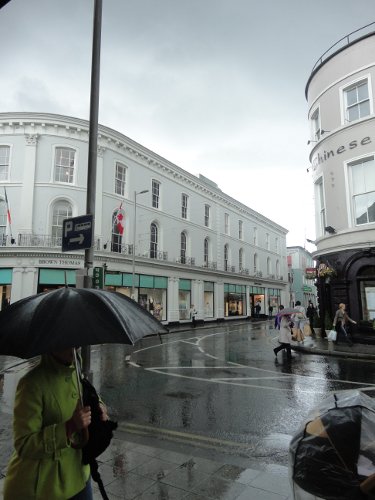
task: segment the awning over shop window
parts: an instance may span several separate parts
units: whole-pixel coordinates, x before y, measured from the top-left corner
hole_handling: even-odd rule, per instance
[[[76,270],[50,269],[39,269],[39,284],[50,285],[76,285]]]
[[[0,284],[3,285],[7,285],[12,283],[12,269],[8,269],[7,268],[3,269],[0,269]]]

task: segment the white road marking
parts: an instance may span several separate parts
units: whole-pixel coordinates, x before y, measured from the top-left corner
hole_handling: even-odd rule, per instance
[[[196,347],[198,351],[208,358],[223,361],[228,365],[220,366],[170,366],[144,367],[130,360],[129,364],[135,367],[144,369],[162,375],[187,379],[204,382],[239,386],[244,387],[258,388],[262,390],[284,391],[295,391],[295,388],[282,388],[278,387],[246,383],[246,381],[265,381],[269,380],[285,381],[292,379],[298,380],[299,379],[304,380],[309,379],[317,382],[321,381],[327,384],[339,383],[342,384],[359,386],[358,389],[364,391],[369,391],[374,390],[375,384],[359,382],[347,380],[335,379],[327,379],[322,377],[300,374],[284,374],[268,369],[226,361],[205,351],[200,344],[205,340],[211,337],[222,335],[229,335],[228,331],[224,330],[200,336],[196,336],[186,339],[178,339],[161,344],[154,345],[134,351],[134,354],[143,351],[156,348],[160,348],[174,344],[183,343]],[[232,367],[243,370],[252,370],[272,374],[272,376],[226,377],[210,377],[206,378],[187,375],[180,373],[172,373],[171,370],[215,370],[220,369],[224,370]],[[307,394],[319,392],[315,387],[313,390],[298,388],[298,392]],[[349,389],[331,390],[324,389],[322,393],[343,392]],[[230,335],[240,332],[243,333],[242,329],[231,330]],[[271,342],[275,341],[279,337],[272,337]]]

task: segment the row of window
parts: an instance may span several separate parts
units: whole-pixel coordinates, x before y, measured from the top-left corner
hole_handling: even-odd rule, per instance
[[[62,236],[63,220],[73,216],[72,206],[68,201],[62,200],[57,200],[52,207],[51,232],[52,241],[60,241]],[[118,222],[120,209],[113,212],[112,221],[112,229],[111,250],[114,252],[122,253],[123,249],[122,238],[123,240],[123,231]],[[149,257],[158,259],[161,251],[159,247],[159,229],[156,223],[152,222],[150,226]],[[182,231],[180,235],[180,262],[183,264],[189,263],[194,264],[196,261],[187,255],[187,248],[188,240],[187,233]],[[2,236],[6,235],[7,227],[7,206],[5,200],[0,200],[0,233]],[[203,264],[207,267],[211,267],[212,261],[212,251],[210,239],[206,237],[203,243]],[[224,246],[224,270],[231,272],[232,268],[229,243]],[[244,249],[240,248],[238,252],[238,271],[242,272],[245,268],[245,254]],[[257,254],[254,255],[252,264],[255,272],[259,271],[259,258]],[[271,259],[267,258],[267,271],[269,275],[273,272]],[[276,275],[279,276],[280,272],[279,260],[276,261]]]
[[[54,181],[58,183],[73,184],[75,179],[76,159],[76,152],[73,148],[57,147],[55,149],[54,176]],[[120,162],[116,162],[114,192],[121,197],[125,197],[127,167]],[[10,151],[10,146],[2,145],[0,148],[0,180],[9,180]],[[151,204],[153,208],[160,209],[160,182],[152,178],[151,199]],[[187,220],[189,216],[189,198],[187,194],[181,193],[181,218]],[[209,204],[205,204],[204,209],[204,227],[211,227],[211,208]],[[230,217],[228,213],[224,213],[224,228],[225,234],[230,235]],[[243,240],[244,236],[243,225],[243,220],[238,220],[238,230],[237,235],[238,239]],[[258,246],[258,232],[256,226],[253,229],[253,244]],[[270,236],[267,232],[265,246],[270,251]],[[279,253],[279,239],[275,238],[275,251]]]
[[[367,78],[353,83],[342,89],[340,94],[341,98],[341,120],[343,125],[368,116],[373,113],[372,106],[372,99],[370,99],[370,79]],[[320,140],[321,136],[324,132],[321,127],[320,107],[314,110],[311,116],[311,122],[312,138],[316,141]]]

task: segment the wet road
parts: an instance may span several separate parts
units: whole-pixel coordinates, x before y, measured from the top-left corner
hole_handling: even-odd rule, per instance
[[[235,456],[240,460],[286,465],[289,440],[309,410],[329,393],[351,389],[360,389],[375,397],[375,362],[295,353],[291,364],[280,354],[277,363],[272,350],[277,344],[276,331],[270,328],[271,323],[244,324],[234,323],[170,334],[163,337],[162,345],[157,338],[145,339],[135,347],[112,345],[92,348],[92,362],[94,382],[109,407],[111,414],[120,422],[120,430],[134,435],[161,439],[200,448],[209,454],[216,453]],[[0,388],[1,413],[11,414],[13,396],[16,382],[25,369],[24,365],[18,365],[5,371]],[[8,365],[16,361],[7,359]]]

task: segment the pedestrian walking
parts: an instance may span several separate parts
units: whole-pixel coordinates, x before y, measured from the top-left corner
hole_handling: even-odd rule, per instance
[[[4,485],[4,500],[25,499],[47,499],[56,500],[67,499],[92,500],[90,473],[90,466],[82,464],[82,452],[79,445],[79,438],[82,430],[87,428],[91,421],[91,411],[89,406],[81,407],[79,400],[78,382],[73,362],[73,349],[67,349],[63,351],[42,355],[41,362],[24,376],[18,383],[15,400],[13,426],[15,449],[9,463]],[[102,406],[102,419],[107,420],[106,410]]]
[[[281,315],[279,314],[284,308],[284,306],[282,305],[280,305],[278,314],[276,314],[274,322],[274,328],[279,330],[280,328]]]
[[[313,301],[309,301],[308,308],[307,306],[306,313],[306,317],[308,318],[311,331],[311,334],[315,334],[315,332],[313,326],[314,318],[316,313],[316,309],[312,302]]]
[[[190,316],[192,321],[192,325],[195,329],[196,325],[196,321],[197,311],[194,306],[195,305],[192,305],[190,311]]]
[[[333,328],[337,330],[337,338],[336,343],[337,345],[340,334],[341,334],[351,347],[353,344],[351,337],[348,331],[348,323],[356,324],[356,321],[350,318],[345,309],[346,307],[345,303],[340,303],[337,311],[336,311],[333,323]]]
[[[272,319],[273,311],[273,307],[270,303],[269,305],[269,319]]]
[[[298,342],[304,342],[304,334],[303,330],[306,320],[306,315],[305,308],[302,306],[300,301],[296,301],[295,306],[295,308],[298,312],[292,315],[292,321],[296,330],[296,338]]]
[[[279,346],[273,349],[276,359],[278,352],[285,349],[287,354],[287,359],[290,360],[292,359],[291,352],[291,340],[292,336],[291,333],[291,329],[289,325],[290,321],[290,316],[285,315],[281,317],[280,323]]]
[[[255,317],[259,318],[261,309],[261,303],[259,300],[256,302],[255,309]]]

